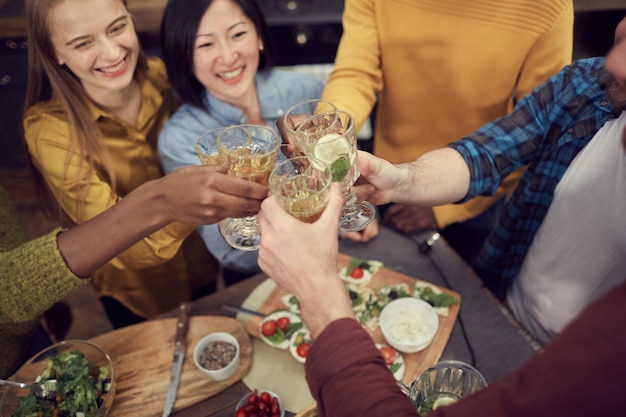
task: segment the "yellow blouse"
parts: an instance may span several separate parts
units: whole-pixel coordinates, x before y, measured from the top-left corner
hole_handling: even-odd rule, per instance
[[[571,62],[573,39],[573,6],[571,0],[346,0],[343,21],[344,32],[339,46],[334,69],[321,97],[354,114],[359,128],[368,117],[374,104],[378,101],[374,139],[374,151],[376,155],[395,163],[409,161],[430,150],[444,146],[471,133],[486,123],[511,111],[514,102]],[[461,205],[448,205],[434,208],[440,227],[476,216],[493,202],[493,198],[480,197]],[[513,179],[508,185],[509,190],[516,183]]]
[[[175,108],[175,100],[167,78],[164,64],[157,58],[150,58],[147,73],[138,75],[142,92],[142,106],[135,126],[91,104],[90,109],[94,119],[103,134],[103,139],[109,151],[116,177],[116,189],[111,190],[111,184],[103,174],[100,161],[96,161],[98,168],[90,178],[86,178],[86,161],[70,148],[68,121],[59,101],[55,99],[35,105],[28,110],[23,122],[28,151],[36,168],[41,172],[48,186],[65,213],[75,222],[84,221],[95,216],[114,204],[139,185],[149,180],[163,176],[156,148],[158,133]],[[150,317],[163,312],[190,298],[190,292],[185,254],[179,250],[183,242],[194,230],[194,225],[173,223],[145,238],[124,252],[98,271],[92,280],[100,295],[112,296],[140,316]],[[90,183],[89,191],[82,206],[77,206],[77,185]],[[68,154],[71,154],[69,169],[65,175],[65,165]]]

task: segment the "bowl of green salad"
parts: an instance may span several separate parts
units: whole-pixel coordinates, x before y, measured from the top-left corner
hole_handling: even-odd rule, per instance
[[[0,400],[0,417],[106,417],[112,407],[115,389],[115,382],[112,362],[108,354],[96,344],[83,340],[68,340],[53,345],[41,351],[26,362],[10,379],[30,385],[45,384],[47,389],[56,392],[55,398],[38,398],[30,389],[7,387]]]

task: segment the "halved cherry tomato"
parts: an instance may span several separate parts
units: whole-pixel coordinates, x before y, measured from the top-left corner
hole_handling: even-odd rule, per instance
[[[303,343],[299,345],[298,345],[296,349],[296,352],[300,357],[305,358],[307,357],[311,346],[309,343]]]
[[[355,279],[359,279],[363,277],[364,276],[364,272],[363,268],[358,267],[354,267],[350,273],[350,277]]]
[[[275,320],[268,320],[262,324],[261,330],[263,335],[268,337],[272,336],[276,333],[277,323]]]
[[[387,346],[382,346],[384,347],[380,348],[380,352],[384,359],[386,364],[390,365],[395,361],[396,357],[396,353],[391,347]]]
[[[284,332],[286,332],[288,329],[290,322],[289,318],[287,317],[282,317],[277,320],[277,326]]]
[[[278,402],[278,399],[275,397],[273,397],[271,401],[271,411],[273,415],[279,413],[280,409]]]
[[[236,410],[235,417],[274,417],[274,416],[278,417],[280,409],[278,405],[278,398],[270,396],[269,392],[263,391],[258,391],[255,389],[248,398],[246,404]]]
[[[272,398],[269,393],[265,392],[262,392],[260,396],[260,401],[265,404],[269,406],[271,403]]]
[[[254,389],[250,396],[248,398],[248,404],[253,404],[257,402],[258,394],[258,393],[257,389]]]

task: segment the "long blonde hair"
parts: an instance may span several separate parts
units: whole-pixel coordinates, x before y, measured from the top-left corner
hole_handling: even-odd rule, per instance
[[[89,99],[78,78],[64,65],[58,65],[55,51],[50,38],[50,28],[49,15],[51,10],[60,0],[26,0],[26,16],[28,28],[28,85],[25,99],[24,116],[36,104],[50,100],[53,96],[59,100],[67,116],[70,133],[70,149],[78,153],[82,159],[88,162],[88,172],[79,172],[79,177],[85,174],[88,179],[96,170],[97,160],[101,163],[101,174],[110,182],[112,189],[115,189],[115,175],[111,166],[109,152],[102,140],[102,133],[92,118],[88,106]],[[60,208],[52,196],[42,174],[37,170],[29,155],[29,162],[35,186],[47,209],[53,213],[62,214]],[[78,195],[76,212],[80,214],[80,209],[88,192],[89,184],[83,184]],[[147,66],[145,55],[140,51],[137,70],[145,70]],[[71,151],[65,162],[65,173],[64,180],[67,180]],[[127,10],[127,0],[118,0],[123,3]],[[84,219],[78,219],[79,223]]]

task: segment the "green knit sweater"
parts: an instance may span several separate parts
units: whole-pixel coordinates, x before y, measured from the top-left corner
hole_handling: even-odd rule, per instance
[[[0,377],[5,378],[12,374],[26,359],[26,350],[44,311],[61,299],[72,290],[89,282],[74,275],[68,267],[57,248],[56,238],[60,228],[42,237],[30,241],[22,227],[18,216],[5,190],[0,187],[0,365]]]

